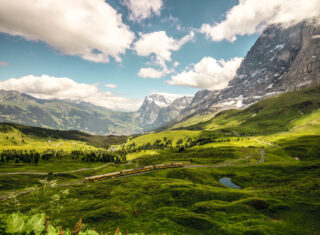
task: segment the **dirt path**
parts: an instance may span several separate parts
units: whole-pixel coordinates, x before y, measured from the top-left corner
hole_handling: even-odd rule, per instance
[[[278,145],[262,140],[261,140],[257,138],[255,139],[253,140],[255,140],[261,144],[264,144],[275,147],[279,147]]]
[[[250,158],[250,157],[255,155],[256,154],[246,156],[246,157],[238,159],[228,161],[220,164],[212,165],[186,165],[182,167],[185,168],[216,168],[220,167],[239,166],[244,166],[260,164],[264,162],[265,160],[265,152],[263,148],[261,151],[261,157],[259,161],[252,163],[248,163],[232,164],[232,163]],[[74,182],[58,184],[57,186],[65,186],[78,185],[83,183],[83,181],[76,181],[78,182]],[[108,164],[102,166],[94,168],[83,168],[76,170],[72,171],[68,171],[68,173],[73,172],[82,171],[80,170],[97,169],[102,168]],[[122,177],[129,177],[133,176],[147,173],[153,171],[147,171],[145,172],[141,172],[133,174],[122,176],[117,177],[117,178]],[[27,190],[15,193],[15,196],[24,195],[30,192]],[[5,200],[9,198],[9,195],[2,195],[1,197],[0,195],[0,200]],[[172,168],[167,168],[163,169],[157,169],[159,170],[163,170],[170,169]],[[38,173],[39,174],[47,174],[45,173]],[[5,174],[11,174],[9,173],[2,173]],[[63,172],[59,172],[60,174]],[[33,174],[37,174],[37,173],[33,173]]]

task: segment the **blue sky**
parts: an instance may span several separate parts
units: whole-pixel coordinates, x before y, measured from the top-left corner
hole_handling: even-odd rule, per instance
[[[14,89],[42,98],[81,99],[116,110],[135,110],[140,104],[145,96],[157,92],[183,95],[196,93],[199,89],[222,89],[233,76],[241,61],[261,33],[261,23],[266,19],[259,19],[255,25],[251,25],[247,22],[232,22],[232,14],[240,14],[241,9],[234,13],[229,10],[242,7],[237,0],[121,0],[91,0],[70,0],[70,4],[64,4],[63,1],[44,0],[48,5],[40,6],[33,0],[23,6],[16,0],[5,0],[0,5],[4,15],[0,23],[0,89]],[[239,24],[238,27],[230,30],[228,24]],[[21,14],[21,20],[16,20],[11,16]],[[245,24],[244,31],[236,31]]]

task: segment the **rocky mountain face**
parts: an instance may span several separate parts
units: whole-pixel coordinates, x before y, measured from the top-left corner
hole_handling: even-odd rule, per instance
[[[192,97],[180,97],[169,95],[154,94],[146,97],[142,106],[137,112],[117,112],[101,107],[99,107],[87,102],[64,100],[49,100],[37,99],[29,95],[20,93],[15,91],[8,91],[0,90],[0,122],[10,122],[27,125],[41,127],[66,130],[78,130],[96,134],[105,134],[128,135],[147,131],[158,128],[164,124],[171,121],[179,115],[183,109],[190,104]]]
[[[141,125],[143,125],[145,131],[154,129],[159,127],[173,120],[180,115],[182,110],[189,106],[192,100],[192,97],[188,97],[186,96],[178,98],[177,96],[164,95],[160,94],[152,94],[154,95],[147,96],[144,101],[142,105],[135,115],[135,117]]]
[[[185,108],[186,109],[181,110],[181,115],[177,118],[180,119],[183,117],[185,117],[194,113],[204,112],[205,111],[209,109],[212,105],[212,101],[216,99],[216,98],[219,94],[219,91],[212,91],[208,90],[204,89],[206,90],[201,90],[197,92],[190,103],[190,105]]]
[[[203,90],[198,92],[195,96],[189,107],[182,111],[184,117],[207,110],[215,111],[216,112],[224,109],[245,107],[265,97],[274,95],[283,92],[295,90],[315,84],[320,83],[320,26],[312,23],[303,22],[289,28],[283,28],[278,25],[274,25],[267,28],[249,51],[240,66],[234,79],[229,82],[228,87],[220,91],[213,91]]]

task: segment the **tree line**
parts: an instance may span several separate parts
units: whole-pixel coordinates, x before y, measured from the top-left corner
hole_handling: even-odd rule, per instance
[[[144,150],[155,150],[170,149],[177,150],[181,152],[188,148],[191,148],[197,145],[204,145],[210,143],[228,142],[232,141],[230,138],[223,138],[216,136],[211,136],[207,137],[203,137],[195,139],[190,138],[190,137],[185,141],[182,140],[184,139],[180,139],[176,141],[175,145],[173,145],[173,140],[171,140],[166,137],[162,139],[158,139],[153,142],[154,143],[149,142],[141,145],[138,145],[134,142],[126,146],[122,146],[122,150],[125,154],[135,152],[140,152]],[[243,137],[239,137],[233,141],[237,141],[243,140]]]
[[[68,157],[72,159],[78,159],[87,162],[109,162],[120,163],[126,161],[126,156],[122,151],[115,152],[111,152],[104,150],[94,150],[90,151],[86,150],[85,151],[81,150],[75,150],[70,153],[65,151],[61,150],[48,149],[42,152],[39,152],[35,150],[27,150],[10,149],[4,150],[0,153],[0,162],[5,163],[5,162],[26,163],[33,163],[37,166],[40,160],[49,160],[53,158],[58,158],[62,159]]]

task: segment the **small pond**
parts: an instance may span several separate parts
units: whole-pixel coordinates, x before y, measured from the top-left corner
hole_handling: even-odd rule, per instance
[[[238,185],[234,184],[231,180],[232,179],[227,177],[223,177],[219,179],[219,182],[224,185],[231,188],[236,189],[240,189],[243,188]]]

